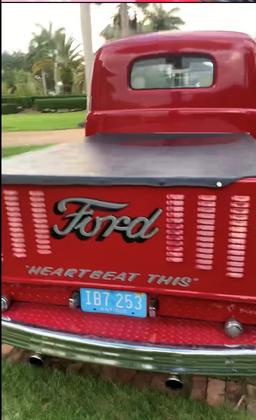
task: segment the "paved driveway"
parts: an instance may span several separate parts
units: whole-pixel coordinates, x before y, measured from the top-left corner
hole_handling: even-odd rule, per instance
[[[79,129],[70,129],[62,130],[46,131],[14,132],[2,132],[2,147],[12,147],[30,145],[55,144],[71,142],[79,142],[83,141],[85,133],[83,128]]]

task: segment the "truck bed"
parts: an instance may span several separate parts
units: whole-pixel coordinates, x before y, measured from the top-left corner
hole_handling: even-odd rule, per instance
[[[136,134],[132,135],[97,135],[80,144],[64,144],[35,153],[30,153],[4,160],[3,174],[3,282],[2,293],[12,302],[3,317],[3,338],[6,343],[41,353],[83,361],[175,373],[193,373],[223,375],[255,375],[256,299],[255,287],[256,141],[247,134],[203,134],[197,135]],[[84,288],[130,293],[142,293],[147,295],[147,318],[140,318],[104,313],[84,313],[79,306],[75,310],[69,302],[74,293],[79,296]],[[244,332],[237,339],[227,337],[224,330],[225,321],[233,318],[242,323]]]
[[[88,137],[84,143],[63,145],[33,154],[22,155],[11,160],[5,160],[3,164],[3,184],[38,184],[45,185],[49,184],[68,185],[127,185],[221,187],[243,178],[256,177],[256,140],[247,133],[180,134],[156,133],[154,134],[100,134]],[[20,162],[17,166],[14,162]]]

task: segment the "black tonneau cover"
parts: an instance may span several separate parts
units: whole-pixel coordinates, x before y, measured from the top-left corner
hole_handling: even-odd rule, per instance
[[[19,168],[19,173],[11,174],[10,170],[4,168],[3,183],[8,184],[32,184],[127,185],[176,186],[200,186],[213,187],[225,185],[246,177],[256,177],[256,141],[248,134],[219,133],[215,134],[178,134],[158,133],[154,134],[100,134],[86,138],[85,144],[67,144],[58,152],[50,149],[33,155],[34,168],[28,169],[25,164],[23,172]]]

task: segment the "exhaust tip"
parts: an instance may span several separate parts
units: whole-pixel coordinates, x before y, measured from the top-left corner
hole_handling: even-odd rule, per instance
[[[174,375],[166,379],[165,384],[166,387],[173,390],[179,390],[183,388],[184,384],[180,377]]]
[[[44,362],[44,359],[42,355],[40,354],[34,354],[29,357],[29,362],[31,365],[40,367],[43,366]]]

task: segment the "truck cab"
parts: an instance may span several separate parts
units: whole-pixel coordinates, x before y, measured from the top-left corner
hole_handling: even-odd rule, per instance
[[[170,32],[136,36],[106,44],[96,53],[92,78],[90,109],[86,121],[86,140],[80,144],[71,144],[37,152],[29,166],[25,154],[18,167],[12,159],[3,164],[3,271],[2,304],[3,341],[42,354],[144,370],[177,374],[256,375],[256,268],[255,263],[256,207],[256,42],[244,33],[209,32],[174,33]]]
[[[110,43],[102,47],[96,55],[92,81],[92,91],[91,110],[86,121],[86,131],[88,136],[101,132],[106,133],[228,133],[250,132],[256,138],[256,85],[255,81],[256,63],[256,50],[255,41],[246,34],[234,32],[210,32],[178,32],[172,33],[166,32],[135,36]]]

